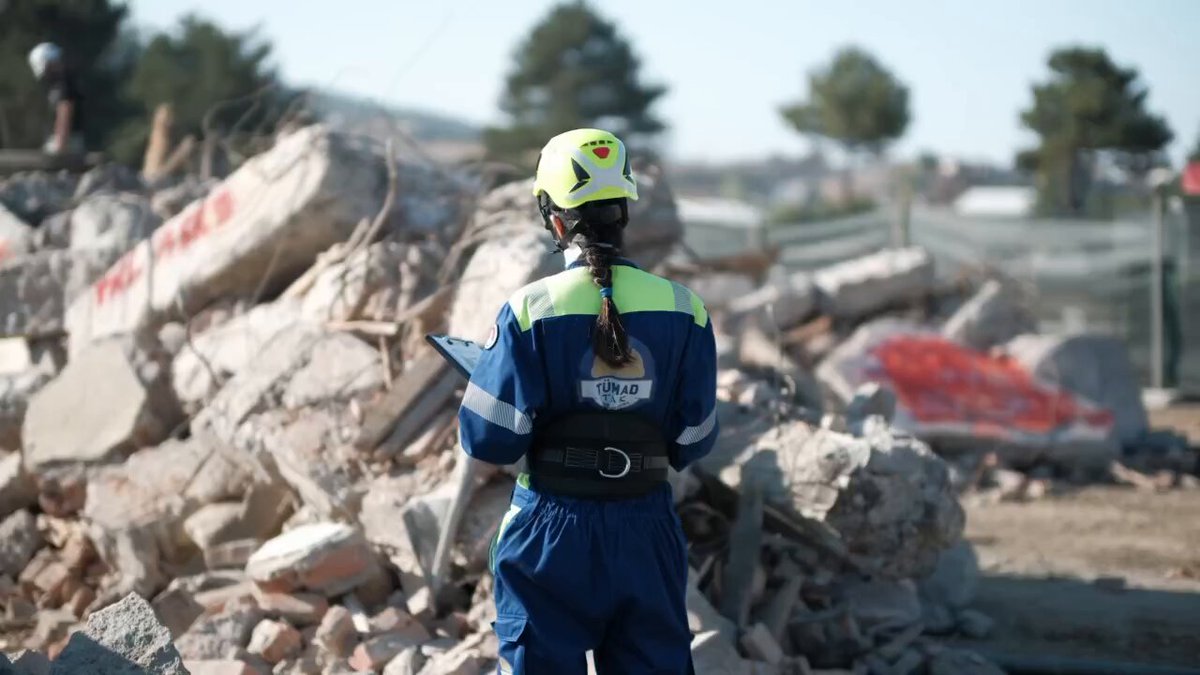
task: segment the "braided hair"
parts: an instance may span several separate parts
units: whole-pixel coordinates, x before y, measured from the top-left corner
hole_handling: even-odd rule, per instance
[[[574,209],[561,209],[550,203],[548,208],[567,223],[567,240],[573,239],[581,248],[582,256],[600,293],[601,305],[591,334],[594,353],[609,366],[617,368],[630,364],[635,359],[618,308],[613,298],[613,261],[619,257],[623,244],[623,232],[628,219],[627,201],[623,198],[586,203]]]

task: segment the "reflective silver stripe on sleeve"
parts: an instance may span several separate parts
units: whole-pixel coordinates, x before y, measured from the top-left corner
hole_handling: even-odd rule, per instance
[[[548,285],[544,281],[536,283],[533,287],[529,289],[526,299],[530,323],[546,318],[551,317],[555,315],[555,309]]]
[[[674,307],[675,311],[690,315],[694,315],[690,291],[684,286],[678,283],[672,282],[674,298]]]
[[[686,427],[681,433],[676,440],[677,445],[688,445],[696,443],[706,438],[714,429],[716,422],[716,407],[712,411],[699,425]]]
[[[462,402],[462,406],[495,425],[502,427],[518,435],[528,435],[532,429],[532,424],[530,418],[519,411],[512,405],[496,398],[473,383],[469,383],[465,392]]]

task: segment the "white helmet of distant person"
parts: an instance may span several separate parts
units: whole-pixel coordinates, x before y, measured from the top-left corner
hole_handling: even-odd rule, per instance
[[[57,45],[47,42],[43,42],[34,47],[29,54],[28,58],[30,66],[36,77],[41,78],[46,72],[50,64],[60,62],[62,57],[61,49]]]

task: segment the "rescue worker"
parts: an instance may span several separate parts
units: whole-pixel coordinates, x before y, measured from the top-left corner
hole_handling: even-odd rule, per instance
[[[625,145],[610,132],[579,128],[553,137],[541,152],[533,191],[544,221],[560,251],[577,245],[582,253],[565,271],[519,289],[502,309],[468,385],[459,414],[462,447],[471,457],[497,465],[526,460],[508,511],[499,526],[492,553],[501,673],[571,675],[587,673],[585,652],[591,650],[601,675],[683,674],[692,672],[685,594],[687,570],[686,543],[667,482],[668,466],[680,469],[709,452],[718,433],[715,406],[716,360],[713,330],[702,300],[684,286],[643,271],[621,255],[629,201],[638,197]]]
[[[30,66],[37,80],[45,87],[53,119],[52,132],[42,148],[48,154],[80,154],[84,153],[82,100],[73,75],[65,65],[61,49],[53,43],[43,42],[34,47],[28,58]]]

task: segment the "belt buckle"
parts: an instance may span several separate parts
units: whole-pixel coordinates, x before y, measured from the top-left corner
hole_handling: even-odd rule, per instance
[[[609,473],[602,469],[597,470],[602,477],[613,479],[623,478],[631,471],[632,465],[632,461],[629,455],[621,449],[609,446],[603,449],[604,452],[611,452],[619,454],[624,460],[625,464],[623,469],[618,473]],[[607,460],[605,465],[607,468]]]

